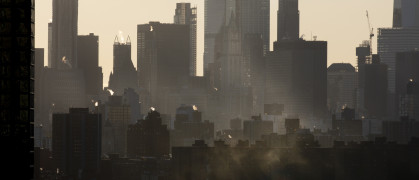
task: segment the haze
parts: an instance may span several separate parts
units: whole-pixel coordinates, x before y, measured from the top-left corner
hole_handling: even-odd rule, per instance
[[[369,35],[366,14],[366,10],[369,11],[371,23],[374,28],[375,34],[378,27],[391,27],[393,0],[300,0],[300,35],[304,34],[305,39],[310,40],[312,35],[317,37],[318,40],[324,40],[328,41],[328,64],[340,62],[348,62],[356,65],[355,47],[364,40],[368,39]],[[100,64],[103,68],[104,78],[104,86],[107,86],[109,75],[112,69],[113,52],[112,47],[115,36],[119,34],[119,30],[123,32],[124,36],[130,35],[132,42],[132,59],[135,66],[137,65],[136,48],[137,24],[143,24],[152,21],[159,21],[165,23],[173,23],[173,17],[178,0],[89,0],[79,0],[79,15],[78,32],[81,36],[92,32],[99,36],[99,56]],[[52,17],[52,0],[37,1],[36,8],[36,48],[45,48],[46,53],[48,50],[48,32],[47,25]],[[203,48],[204,42],[204,0],[189,0],[190,4],[198,6],[198,47],[197,55],[198,75],[202,75]],[[271,0],[271,42],[276,41],[276,33],[278,0]],[[376,38],[374,38],[373,48],[376,53]],[[47,65],[47,56],[45,56],[45,65]]]

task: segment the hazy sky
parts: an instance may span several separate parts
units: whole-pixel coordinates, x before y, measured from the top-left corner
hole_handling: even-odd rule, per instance
[[[159,21],[165,23],[173,23],[173,17],[177,2],[189,2],[198,7],[198,50],[197,55],[198,75],[202,75],[203,45],[204,47],[204,0],[192,0],[188,1],[176,0],[79,0],[79,16],[78,31],[80,35],[85,35],[91,32],[99,36],[99,64],[103,67],[104,79],[104,85],[108,84],[109,75],[112,70],[113,54],[112,55],[113,42],[115,37],[119,31],[123,32],[124,36],[130,35],[132,42],[132,59],[135,66],[137,65],[136,48],[136,25],[147,23],[150,21]],[[304,34],[305,39],[310,40],[312,35],[316,35],[318,40],[324,40],[328,41],[328,64],[340,62],[348,62],[356,65],[355,49],[363,40],[367,40],[369,37],[368,25],[366,15],[366,10],[369,11],[371,23],[374,28],[375,34],[378,27],[390,27],[392,24],[392,14],[393,0],[299,0],[300,18],[300,35]],[[36,0],[36,48],[45,48],[45,65],[47,65],[48,31],[47,27],[49,22],[52,17],[52,0]],[[276,35],[278,0],[271,0],[271,42],[276,41]],[[373,44],[374,52],[376,52],[376,36]]]

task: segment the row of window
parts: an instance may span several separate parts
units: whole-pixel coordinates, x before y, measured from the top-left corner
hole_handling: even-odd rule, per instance
[[[2,94],[1,96],[0,94],[0,108],[4,109],[8,108],[10,109],[14,109],[17,107],[12,107],[12,105],[17,103],[18,107],[21,108],[25,108],[29,109],[30,108],[34,108],[34,95],[32,94],[21,94],[17,96],[13,96],[7,95]]]
[[[33,36],[35,31],[34,30],[35,27],[34,24],[20,23],[2,22],[0,22],[0,35],[8,35],[12,33],[16,35],[31,35]]]
[[[3,67],[6,64],[18,64],[16,63],[27,65],[29,61],[33,65],[35,61],[35,56],[31,56],[31,51],[14,51],[14,52],[3,50],[1,51],[0,52],[0,63]]]
[[[34,49],[34,42],[33,37],[17,37],[13,38],[9,37],[0,37],[0,49],[10,49],[12,48],[17,49],[24,49],[29,48]]]
[[[19,79],[34,78],[34,71],[35,71],[33,66],[21,66],[17,67],[9,66],[0,66],[0,79],[14,77],[12,78]]]

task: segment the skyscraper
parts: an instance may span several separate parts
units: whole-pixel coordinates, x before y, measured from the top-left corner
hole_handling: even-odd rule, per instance
[[[397,53],[396,60],[397,60],[396,65],[396,96],[395,94],[396,99],[397,115],[400,116],[409,116],[409,118],[417,120],[419,117],[419,90],[418,86],[419,76],[419,51],[415,50],[416,51],[410,51]]]
[[[1,12],[0,15],[0,95],[0,141],[4,145],[1,152],[5,155],[2,160],[8,163],[2,168],[3,176],[12,177],[15,179],[33,179],[34,167],[33,168],[34,150],[34,136],[33,132],[34,126],[34,75],[33,71],[35,62],[34,36],[35,36],[34,28],[35,20],[35,6],[34,1],[0,1]],[[19,173],[11,173],[16,171],[17,169]]]
[[[236,0],[238,4],[238,8],[237,15],[240,16],[239,19],[241,27],[242,35],[243,40],[247,34],[259,34],[263,41],[263,52],[264,54],[269,51],[270,43],[270,0]]]
[[[60,69],[65,68],[68,66],[74,67],[78,67],[77,62],[77,45],[78,23],[78,0],[53,0],[53,11],[52,34],[52,50],[51,68],[58,68]]]
[[[163,90],[170,88],[176,88],[181,87],[186,84],[189,78],[190,56],[190,25],[174,24],[163,24],[159,22],[151,22],[147,24],[138,25],[137,50],[137,61],[139,84],[142,92],[141,101],[144,105],[143,112],[147,111],[149,107],[153,106],[158,108],[162,107],[162,102],[165,102],[163,95]],[[162,113],[166,113],[166,110],[159,109]]]
[[[135,89],[133,90],[138,90],[138,85],[137,72],[135,68],[131,59],[131,44],[129,36],[126,42],[119,42],[118,38],[115,38],[113,49],[114,58],[113,61],[113,72],[111,72],[109,79],[109,88],[113,90],[117,95],[123,95],[125,89],[130,88]]]
[[[53,147],[52,156],[55,162],[55,166],[61,171],[70,179],[96,179],[98,174],[101,156],[101,118],[99,114],[90,114],[88,109],[78,108],[71,108],[68,114],[53,114]]]
[[[419,25],[419,1],[417,0],[394,0],[393,19],[393,28],[400,27],[418,27]]]
[[[327,99],[327,42],[323,41],[306,41],[302,40],[294,41],[288,41],[284,40],[274,44],[274,51],[269,53],[266,57],[266,71],[265,104],[271,104],[276,103],[285,105],[285,109],[284,113],[291,115],[298,114],[304,125],[310,123],[312,119],[318,119],[324,117],[326,111]]]
[[[387,73],[388,65],[381,63],[379,55],[372,55],[372,64],[365,64],[364,99],[364,105],[366,112],[365,117],[372,118],[382,118],[388,116],[387,109],[387,93],[386,89],[388,89]]]
[[[394,94],[395,90],[396,57],[396,52],[403,52],[413,50],[416,48],[419,48],[419,28],[413,27],[404,27],[400,28],[382,28],[378,29],[378,36],[377,40],[378,46],[378,54],[381,58],[381,62],[387,65],[389,69],[388,70],[388,85],[390,93]]]
[[[196,64],[196,59],[197,33],[197,8],[195,7],[191,8],[191,4],[189,3],[177,3],[176,6],[177,6],[175,12],[174,20],[174,24],[185,24],[190,26],[190,57],[190,66],[189,70],[190,72],[190,76],[196,76],[197,67]]]
[[[327,96],[328,94],[328,106],[330,111],[336,114],[340,113],[340,110],[346,107],[351,108],[355,108],[356,102],[356,90],[358,86],[357,79],[357,74],[354,67],[348,63],[335,63],[330,65],[327,71],[328,77],[327,76],[328,91]]]
[[[103,76],[102,69],[99,65],[99,37],[94,35],[92,32],[88,35],[82,35],[78,36],[77,43],[77,47],[78,51],[77,55],[78,63],[79,68],[83,70],[85,79],[86,94],[93,96],[97,96],[103,88]]]
[[[219,32],[225,20],[226,2],[226,0],[205,0],[205,24],[204,51],[204,74],[207,72],[208,68],[208,64],[214,62],[215,54],[215,45],[217,33]]]
[[[298,4],[298,0],[279,0],[278,16],[277,33],[277,40],[280,41],[283,39],[294,39],[294,40],[299,38],[299,15]]]

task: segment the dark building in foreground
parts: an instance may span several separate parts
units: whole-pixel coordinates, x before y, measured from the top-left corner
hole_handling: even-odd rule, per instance
[[[387,142],[384,140],[374,142],[350,143],[346,145],[341,142],[337,142],[335,146],[331,148],[320,148],[308,146],[301,148],[301,146],[286,148],[277,148],[269,146],[264,142],[260,142],[255,145],[249,146],[249,142],[243,141],[234,147],[230,147],[221,142],[216,141],[214,147],[209,147],[201,141],[197,141],[192,147],[181,147],[173,148],[172,152],[173,158],[173,170],[172,179],[192,180],[217,179],[245,180],[262,179],[276,179],[299,180],[303,179],[318,180],[346,180],[359,179],[363,180],[372,179],[407,179],[411,180],[419,178],[419,157],[416,152],[419,151],[419,143],[417,139],[406,145],[401,145]]]
[[[35,57],[34,40],[35,6],[34,1],[0,1],[0,100],[0,141],[3,145],[2,152],[3,153],[2,161],[4,161],[2,172],[8,172],[2,175],[5,177],[12,177],[15,179],[33,179],[34,139],[33,135],[34,123],[34,71]],[[15,171],[18,170],[18,173],[10,173]]]
[[[100,180],[136,180],[140,179],[153,180],[168,180],[172,179],[170,173],[171,163],[169,159],[152,157],[144,157],[133,159],[126,158],[122,157],[117,154],[109,154],[109,156],[101,161],[101,169]]]
[[[127,137],[127,153],[128,157],[136,158],[143,157],[154,157],[158,158],[163,157],[169,155],[170,151],[170,141],[169,132],[167,129],[166,125],[162,125],[162,120],[159,113],[155,111],[150,111],[145,119],[146,120],[139,120],[137,124],[131,125],[128,126]]]
[[[101,153],[101,117],[97,114],[90,114],[88,108],[71,108],[68,114],[54,114],[53,117],[52,131],[53,136],[52,151],[52,156],[54,161],[55,167],[61,171],[67,179],[77,179],[81,180],[88,179],[96,179],[99,173]]]

